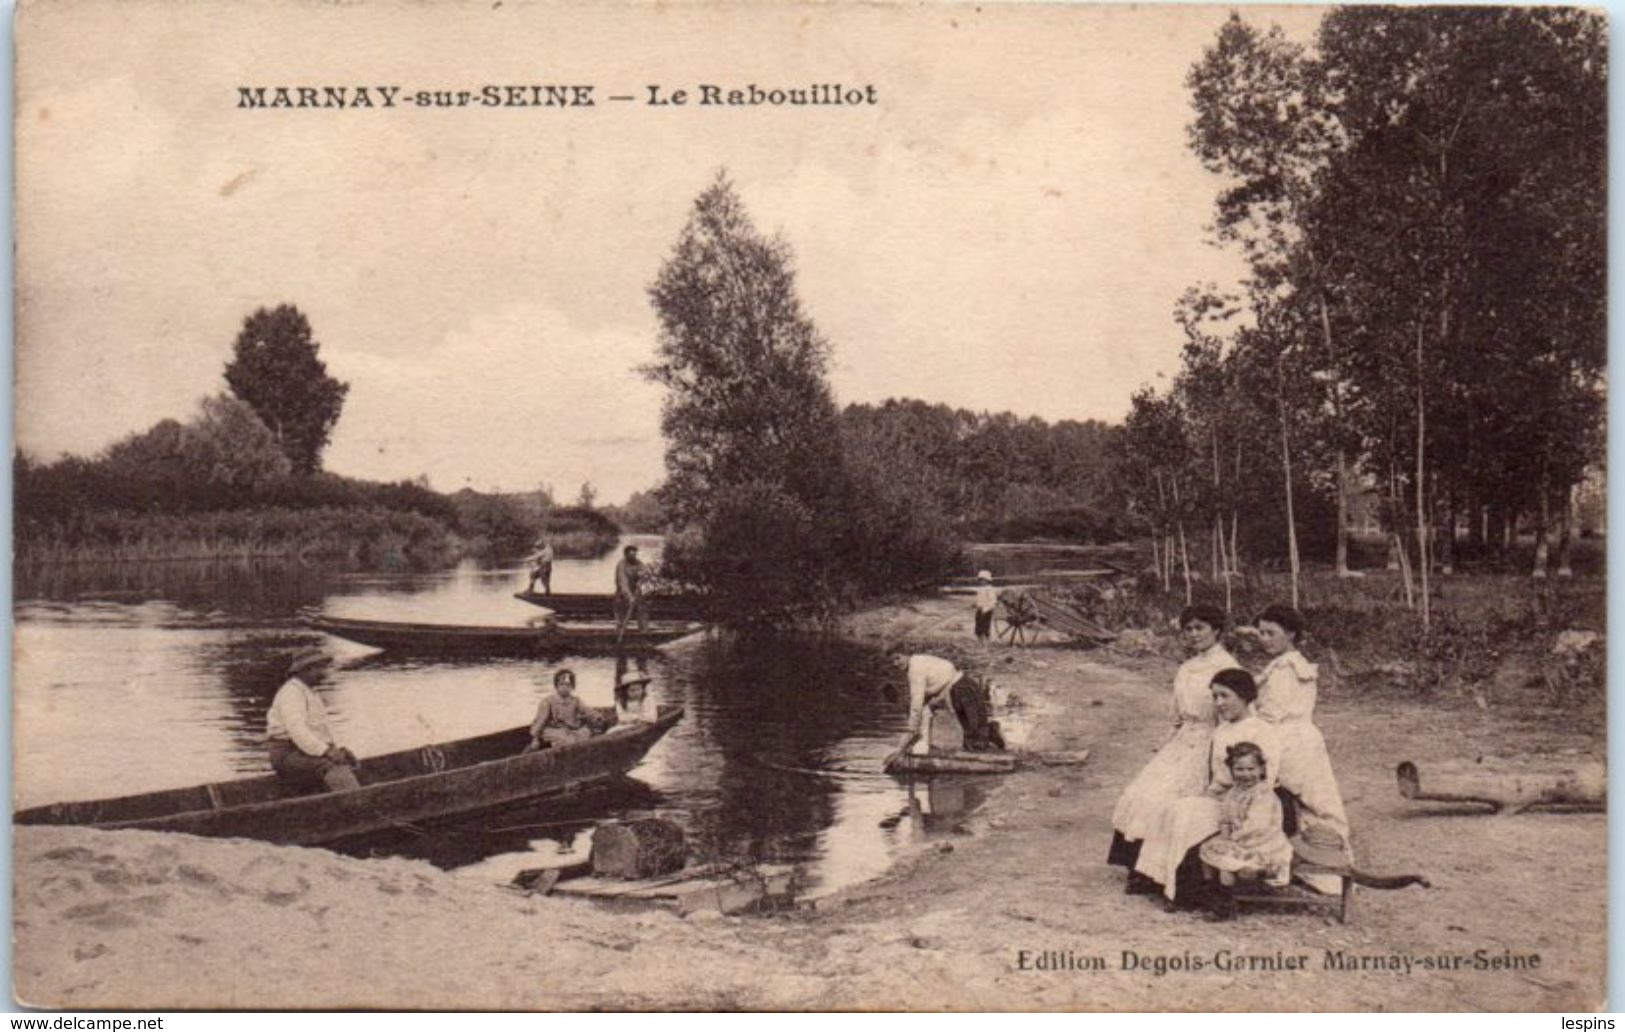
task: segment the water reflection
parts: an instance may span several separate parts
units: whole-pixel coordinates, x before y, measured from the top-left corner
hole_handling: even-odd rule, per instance
[[[851,643],[795,636],[767,639],[706,638],[630,659],[447,661],[395,657],[305,631],[296,622],[300,610],[441,622],[523,622],[541,612],[511,598],[527,574],[520,566],[467,564],[450,570],[379,572],[254,564],[154,564],[113,571],[99,567],[20,578],[16,622],[16,796],[19,806],[170,788],[266,772],[263,719],[292,649],[320,642],[342,660],[321,690],[339,740],[363,756],[405,749],[529,723],[560,665],[573,668],[585,703],[610,707],[618,678],[648,675],[652,701],[685,704],[687,716],[626,779],[600,790],[341,844],[346,852],[413,856],[481,878],[583,856],[593,822],[655,811],[684,824],[695,859],[805,862],[815,894],[851,884],[882,872],[898,849],[931,835],[953,833],[944,816],[977,792],[947,783],[904,783],[877,773],[906,719],[906,697],[883,657]],[[556,564],[555,586],[560,591],[605,590],[613,571],[612,557]],[[121,600],[94,594],[121,590],[137,593]]]

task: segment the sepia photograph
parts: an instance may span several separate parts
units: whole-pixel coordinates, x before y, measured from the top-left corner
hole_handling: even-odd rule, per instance
[[[356,0],[23,0],[16,9],[12,909],[14,1005],[49,1010],[1584,1012],[1607,1007],[1606,447],[1608,15],[1558,6],[1284,6]]]

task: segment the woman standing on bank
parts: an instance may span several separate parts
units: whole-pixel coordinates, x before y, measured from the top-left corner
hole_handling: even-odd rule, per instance
[[[1141,844],[1164,809],[1176,799],[1202,793],[1209,779],[1209,743],[1216,721],[1210,684],[1215,673],[1240,665],[1219,640],[1227,624],[1224,612],[1211,604],[1187,607],[1179,616],[1183,644],[1190,656],[1175,672],[1171,705],[1172,731],[1166,741],[1120,796],[1113,814],[1113,835],[1107,862],[1130,869],[1128,891],[1149,888],[1146,880],[1133,874]]]

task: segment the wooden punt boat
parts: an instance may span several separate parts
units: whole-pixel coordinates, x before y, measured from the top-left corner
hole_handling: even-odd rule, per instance
[[[535,627],[449,625],[353,619],[322,616],[306,620],[307,627],[373,647],[398,652],[429,654],[525,655],[602,653],[655,647],[704,629],[699,623],[650,622],[646,631],[630,624],[619,638],[614,623],[584,624],[549,623]]]
[[[530,604],[550,610],[558,617],[567,620],[614,620],[614,596],[605,594],[561,593],[543,594],[525,591],[517,593],[513,597]],[[700,599],[693,596],[663,595],[650,595],[643,598],[650,620],[671,621],[695,621],[703,618],[703,607]]]
[[[72,825],[111,829],[146,829],[218,837],[244,837],[281,844],[314,845],[425,820],[464,814],[605,783],[627,772],[682,718],[682,706],[662,706],[655,722],[622,726],[580,743],[521,753],[529,738],[529,726],[363,759],[358,772],[362,788],[341,792],[300,792],[273,775],[102,800],[58,803],[19,811],[13,821],[22,825]]]
[[[886,768],[886,772],[896,774],[913,773],[1009,773],[1015,769],[1017,760],[1014,754],[1007,752],[977,752],[958,750],[923,754],[905,753],[899,756]]]

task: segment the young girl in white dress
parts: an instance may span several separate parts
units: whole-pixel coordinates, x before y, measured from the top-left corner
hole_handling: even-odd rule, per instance
[[[1234,782],[1220,803],[1220,833],[1203,843],[1199,851],[1200,860],[1218,871],[1221,885],[1233,885],[1239,876],[1261,878],[1273,886],[1286,886],[1290,881],[1293,850],[1282,828],[1282,807],[1267,772],[1267,759],[1259,745],[1244,741],[1228,747],[1225,760]]]

